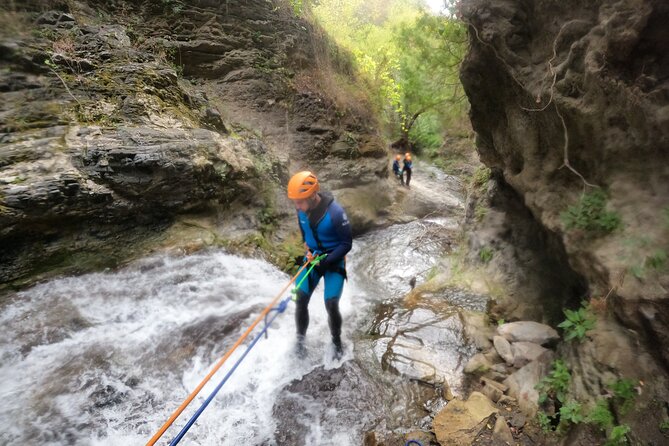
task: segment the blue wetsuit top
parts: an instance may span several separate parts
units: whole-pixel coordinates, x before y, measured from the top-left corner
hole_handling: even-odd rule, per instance
[[[410,161],[404,160],[403,165],[404,163],[404,167],[403,170],[411,170],[412,168],[412,161]]]
[[[393,167],[392,165],[393,171],[394,173],[398,173],[400,170],[400,165],[398,160],[395,160],[393,163]]]
[[[350,223],[344,210],[334,199],[330,193],[319,193],[321,200],[318,205],[307,213],[298,210],[297,215],[303,238],[311,252],[325,253],[329,255],[320,263],[324,267],[333,266],[339,263],[350,250],[352,246],[352,235]]]

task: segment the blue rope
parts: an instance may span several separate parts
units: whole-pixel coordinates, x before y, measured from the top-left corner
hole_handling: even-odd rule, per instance
[[[292,297],[288,297],[279,303],[279,305],[271,310],[269,311],[276,311],[276,313],[269,321],[265,321],[265,325],[261,331],[249,345],[245,351],[226,375],[214,390],[178,434],[168,446],[176,446],[184,436],[224,385],[249,352],[268,330],[270,325],[279,314],[285,311]]]
[[[410,446],[412,444],[419,445],[417,446],[422,446],[422,445],[419,441],[415,440],[409,440],[406,444],[405,446]]]

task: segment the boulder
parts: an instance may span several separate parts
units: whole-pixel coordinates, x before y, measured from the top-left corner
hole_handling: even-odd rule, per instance
[[[513,367],[520,368],[532,361],[548,350],[538,344],[528,342],[516,342],[510,345],[513,353]]]
[[[512,351],[511,344],[504,337],[500,336],[495,336],[493,339],[493,343],[496,351],[505,362],[510,365],[514,363],[514,355]]]
[[[457,400],[453,400],[441,411],[435,417],[433,423],[433,429],[438,441],[441,446],[467,446],[471,444],[472,440],[490,415],[498,413],[498,410],[487,397],[478,392],[473,392],[467,401]]]
[[[513,441],[513,437],[504,417],[498,416],[495,423],[493,430],[493,439],[495,442],[495,444],[503,444],[510,445],[514,444]]]
[[[532,321],[519,321],[503,324],[497,328],[497,333],[511,342],[531,342],[542,345],[560,339],[556,330],[547,325]]]
[[[508,394],[512,397],[518,399],[518,404],[522,412],[531,417],[535,415],[538,409],[538,399],[539,395],[535,387],[548,372],[550,368],[550,365],[554,358],[553,351],[547,350],[546,352],[508,377],[503,383],[509,387]]]

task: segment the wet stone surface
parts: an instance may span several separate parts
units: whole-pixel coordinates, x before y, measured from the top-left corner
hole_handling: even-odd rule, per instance
[[[410,425],[412,420],[420,419],[428,416],[428,409],[420,402],[436,398],[436,391],[434,387],[398,378],[388,374],[381,377],[370,374],[363,363],[356,361],[348,361],[339,368],[328,370],[321,366],[284,388],[273,409],[273,415],[277,422],[275,434],[276,445],[312,444],[357,444],[364,433],[373,429],[380,429],[387,432]],[[346,430],[342,431],[342,426],[347,426]],[[413,398],[406,398],[407,394]]]
[[[436,385],[446,385],[457,393],[461,385],[461,376],[463,367],[476,350],[468,341],[464,333],[464,328],[456,308],[452,307],[447,310],[439,312],[432,308],[419,307],[414,309],[394,308],[389,305],[379,305],[376,317],[369,332],[373,339],[371,347],[382,368],[407,378],[423,381]]]

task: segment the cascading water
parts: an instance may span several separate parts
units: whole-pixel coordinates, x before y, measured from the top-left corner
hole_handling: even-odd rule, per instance
[[[0,305],[0,399],[0,445],[120,445],[145,443],[290,278],[264,261],[237,257],[217,250],[182,257],[156,257],[144,259],[118,271],[55,279],[8,297]],[[423,404],[432,391],[405,378],[423,378],[424,369],[410,366],[412,351],[430,351],[445,358],[427,367],[449,370],[439,376],[457,388],[462,359],[471,354],[452,311],[442,312],[430,309],[401,310],[400,296],[409,290],[408,277],[424,278],[451,241],[444,235],[457,226],[453,220],[438,218],[394,226],[374,232],[356,241],[349,257],[349,279],[341,301],[346,349],[343,361],[332,361],[326,312],[322,303],[322,287],[317,289],[310,305],[311,321],[307,338],[308,358],[301,360],[294,355],[293,305],[273,323],[268,338],[260,341],[186,436],[182,445],[290,445],[360,445],[366,429],[383,429],[390,431],[413,424],[426,425],[427,412]],[[158,444],[169,442],[246,348],[242,344]],[[403,358],[393,362],[389,354]]]
[[[265,262],[213,252],[181,258],[152,258],[115,273],[104,273],[54,280],[18,294],[3,310],[0,321],[4,327],[1,340],[0,395],[5,402],[0,409],[3,442],[14,444],[139,444],[145,442],[208,371],[212,365],[250,324],[255,316],[289,278]],[[308,372],[314,363],[297,361],[291,355],[294,328],[292,318],[286,315],[275,320],[268,339],[257,344],[252,355],[239,367],[234,377],[188,435],[188,444],[227,444],[271,438],[274,430],[271,413],[274,393],[284,385]],[[322,347],[326,325],[313,304],[314,320],[311,327],[310,345],[314,351]],[[214,380],[201,391],[206,396],[216,384]],[[244,349],[240,348],[226,363],[231,365]],[[341,308],[345,316],[350,310],[346,297]]]

